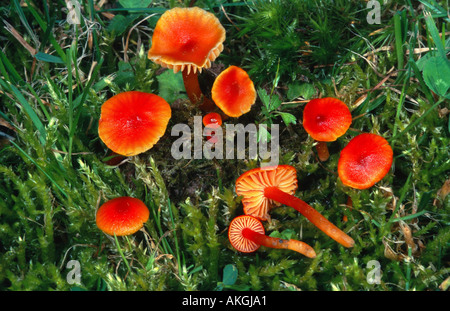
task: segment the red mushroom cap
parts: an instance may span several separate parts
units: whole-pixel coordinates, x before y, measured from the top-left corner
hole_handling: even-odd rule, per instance
[[[346,104],[340,100],[335,98],[328,97],[326,98],[314,99],[310,101],[305,105],[303,113],[303,126],[310,136],[317,141],[323,141],[327,142],[334,141],[348,130],[352,122],[352,116]]]
[[[129,197],[119,197],[108,201],[101,206],[97,211],[96,218],[96,223],[99,229],[106,233],[106,234],[119,236],[130,235],[141,229],[149,217],[149,211],[145,204],[140,199]]]
[[[211,112],[204,116],[202,121],[204,125],[206,128],[207,137],[207,141],[213,144],[218,142],[218,137],[214,135],[215,136],[210,136],[216,133],[215,132],[214,128],[215,129],[219,128],[222,124],[222,120],[221,115],[215,112]]]
[[[152,45],[148,53],[148,58],[164,67],[171,68],[175,73],[186,69],[188,73],[192,70],[195,73],[198,69],[201,73],[202,68],[209,68],[211,64],[220,54],[223,49],[223,45],[226,35],[225,30],[218,19],[212,14],[198,7],[184,8],[176,7],[165,12],[158,21],[154,30],[152,41]]]
[[[221,115],[215,112],[212,112],[205,115],[202,120],[204,126],[217,125],[219,126],[222,125],[222,120]]]
[[[219,74],[219,75],[214,82],[211,92],[212,98],[216,105],[227,115],[231,117],[238,117],[250,111],[251,107],[256,102],[256,91],[253,83],[246,71],[236,66],[230,66]]]
[[[242,215],[237,217],[232,220],[229,226],[228,234],[229,240],[232,246],[237,250],[241,252],[248,253],[256,251],[260,246],[260,245],[244,237],[243,230],[247,228],[253,231],[261,234],[265,234],[265,231],[261,221],[251,216],[246,215]]]
[[[118,94],[109,99],[102,105],[98,131],[101,139],[109,149],[120,155],[131,156],[144,152],[151,148],[160,138],[164,134],[171,116],[171,109],[169,104],[161,97],[153,94],[135,91],[131,91]]]
[[[366,189],[372,186],[383,178],[387,174],[391,167],[393,160],[393,150],[386,139],[376,134],[364,133],[355,137],[342,149],[338,163],[338,173],[341,180],[345,185],[358,189]]]

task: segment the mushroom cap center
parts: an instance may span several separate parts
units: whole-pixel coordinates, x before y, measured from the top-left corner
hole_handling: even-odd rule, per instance
[[[376,134],[364,133],[353,138],[341,152],[338,164],[338,173],[340,178],[345,185],[358,189],[366,189],[372,186],[383,178],[388,172],[392,164],[393,158],[393,152],[388,142],[382,137]]]
[[[211,64],[223,49],[223,43],[225,39],[225,30],[216,17],[211,13],[197,7],[187,8],[179,8],[177,7],[165,12],[158,21],[154,30],[152,41],[152,45],[148,53],[148,58],[165,67],[171,68],[176,72],[185,68],[192,69],[195,73],[197,69],[205,68],[209,68]]]
[[[338,99],[329,97],[325,98],[314,99],[308,102],[305,107],[303,113],[303,126],[310,136],[317,141],[322,141],[329,142],[334,141],[345,133],[350,126],[352,121],[352,116],[346,104]]]

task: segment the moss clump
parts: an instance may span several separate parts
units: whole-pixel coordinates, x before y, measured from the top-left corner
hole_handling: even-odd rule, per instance
[[[187,124],[192,130],[194,118],[202,113],[187,100],[180,75],[161,69],[146,58],[151,32],[162,10],[182,3],[173,1],[153,2],[145,12],[135,8],[112,10],[117,3],[104,4],[103,13],[91,12],[90,1],[80,1],[86,17],[78,27],[66,23],[54,23],[50,16],[62,21],[66,18],[58,4],[34,1],[23,7],[14,2],[0,9],[0,15],[14,27],[22,40],[2,27],[0,41],[4,41],[0,56],[0,271],[0,289],[7,290],[421,290],[438,290],[448,276],[449,216],[450,144],[447,79],[436,81],[428,71],[435,62],[445,64],[445,52],[450,44],[444,35],[448,5],[435,6],[441,17],[432,19],[421,5],[388,2],[383,4],[381,14],[382,25],[367,24],[365,4],[345,1],[276,1],[227,2],[222,8],[217,1],[197,1],[196,5],[211,9],[219,18],[228,32],[224,51],[214,64],[218,65],[202,77],[206,90],[219,69],[234,64],[246,69],[255,83],[259,97],[251,111],[238,119],[225,120],[231,124],[280,124],[280,163],[294,166],[298,173],[299,187],[296,194],[355,239],[356,246],[345,249],[324,235],[293,209],[284,206],[271,210],[272,221],[264,224],[268,234],[298,238],[313,246],[318,255],[313,260],[288,251],[263,248],[252,254],[237,253],[228,242],[227,229],[231,220],[242,213],[241,198],[235,195],[234,182],[240,174],[261,164],[260,158],[230,159],[173,159],[170,148],[177,138],[171,135],[170,128],[179,123]],[[102,103],[113,95],[128,90],[137,90],[164,94],[174,111],[167,132],[149,152],[113,164],[107,162],[112,156],[98,138],[98,119]],[[361,191],[345,187],[336,175],[339,153],[352,137],[362,132],[378,133],[389,141],[394,151],[394,164],[387,176],[372,188]],[[314,143],[301,126],[303,106],[308,99],[326,96],[341,98],[349,107],[354,118],[350,130],[338,140],[329,144],[331,158],[323,163],[317,160]],[[117,239],[121,254],[114,240],[100,232],[95,226],[95,210],[102,202],[118,196],[138,196],[150,209],[150,218],[143,230],[132,236]],[[40,53],[35,60],[24,47],[23,40],[29,44],[39,42]],[[78,263],[81,275],[78,281],[75,268],[69,262]],[[145,20],[147,12],[157,14]]]

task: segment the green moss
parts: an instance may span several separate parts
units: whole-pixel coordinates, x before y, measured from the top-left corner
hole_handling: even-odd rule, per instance
[[[263,98],[258,98],[250,112],[239,118],[229,118],[226,123],[280,123],[280,163],[295,166],[299,185],[296,194],[355,239],[356,245],[350,250],[338,245],[291,208],[284,206],[271,210],[272,221],[264,224],[267,234],[298,238],[314,247],[318,257],[310,259],[286,250],[275,250],[263,247],[253,254],[240,254],[230,246],[227,234],[228,225],[234,217],[243,213],[242,204],[234,189],[236,178],[245,171],[260,165],[259,159],[229,160],[174,160],[169,153],[174,139],[169,130],[149,152],[130,158],[115,167],[106,164],[109,152],[97,135],[101,104],[112,95],[128,90],[162,93],[170,102],[173,111],[168,129],[178,123],[193,125],[193,117],[202,113],[187,101],[179,75],[168,74],[146,58],[150,31],[158,16],[142,22],[139,27],[123,29],[124,37],[116,37],[106,30],[112,23],[101,15],[94,16],[94,22],[106,27],[95,29],[48,23],[51,32],[46,32],[36,18],[38,3],[20,9],[45,52],[63,58],[73,54],[71,65],[38,61],[33,65],[28,52],[8,31],[0,30],[9,43],[0,52],[0,124],[11,125],[15,130],[8,130],[15,140],[0,140],[0,289],[8,290],[330,290],[436,290],[448,276],[449,219],[450,196],[441,197],[444,184],[450,177],[449,134],[448,94],[436,94],[422,75],[424,58],[431,57],[415,53],[414,48],[436,48],[431,25],[424,20],[422,11],[410,6],[399,6],[393,1],[383,4],[382,25],[367,25],[365,5],[339,1],[276,1],[228,2],[224,11],[216,11],[217,1],[196,1],[216,12],[227,31],[225,49],[214,64],[220,66],[239,65],[247,70]],[[394,152],[394,164],[386,177],[370,189],[358,190],[343,186],[336,173],[340,150],[360,132],[378,133],[389,140]],[[328,145],[332,156],[322,164],[317,159],[314,140],[304,131],[301,120],[305,100],[327,96],[339,97],[349,105],[354,119],[348,133]],[[118,239],[120,249],[130,266],[128,270],[114,240],[99,231],[95,223],[95,213],[98,206],[109,199],[125,195],[141,198],[150,209],[150,217],[143,230],[132,236]],[[30,32],[13,5],[0,13],[22,34]],[[72,260],[78,261],[81,271],[81,284],[69,283],[71,269],[66,264]],[[230,264],[238,269],[234,284],[223,285],[223,268]],[[369,283],[370,262],[377,262],[381,270],[380,283]],[[415,251],[407,247],[403,225],[411,228]],[[395,27],[393,13],[404,10],[399,16],[402,27]],[[403,57],[390,47],[402,42]],[[436,29],[443,29],[444,18],[435,18]],[[159,1],[165,7],[176,5],[175,1]],[[276,107],[267,111],[267,96]],[[66,17],[58,10],[55,16],[62,20]],[[88,35],[95,32],[91,47]]]

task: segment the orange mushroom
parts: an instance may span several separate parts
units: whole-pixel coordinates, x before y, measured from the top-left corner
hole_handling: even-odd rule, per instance
[[[358,189],[366,189],[372,186],[383,178],[390,170],[393,160],[393,150],[386,139],[376,134],[368,133],[364,133],[354,137],[342,150],[338,163],[338,174],[343,184]]]
[[[158,21],[154,30],[152,41],[152,45],[148,53],[148,58],[164,67],[172,69],[176,73],[180,71],[182,72],[184,83],[188,97],[193,104],[201,103],[200,108],[204,111],[211,111],[214,107],[213,102],[203,95],[198,80],[198,72],[205,68],[209,68],[214,60],[219,56],[223,49],[223,45],[226,35],[225,30],[218,19],[214,15],[198,7],[184,8],[177,7],[165,12]]]
[[[206,127],[208,135],[207,136],[207,141],[211,142],[212,143],[216,143],[219,139],[214,135],[215,133],[214,129],[216,129],[222,125],[222,120],[221,115],[215,112],[212,112],[205,115],[202,120],[204,126]]]
[[[310,258],[316,257],[316,254],[313,248],[304,242],[293,239],[286,240],[284,239],[267,236],[265,235],[265,231],[261,221],[254,217],[246,215],[235,217],[230,223],[228,233],[229,240],[232,246],[237,250],[241,252],[248,253],[256,251],[261,245],[271,248],[292,250],[302,254]]]
[[[340,100],[335,98],[328,97],[326,98],[314,99],[310,101],[305,105],[303,113],[303,127],[308,133],[317,143],[316,147],[320,161],[326,161],[329,157],[329,151],[326,142],[334,141],[341,136],[346,133],[352,122],[352,116],[346,104]]]
[[[140,199],[129,197],[117,197],[119,198],[112,199],[103,204],[97,211],[96,216],[96,223],[98,228],[105,233],[109,235],[124,236],[133,234],[142,228],[144,224],[149,218],[149,211],[146,205]]]
[[[293,195],[297,188],[297,180],[296,171],[294,167],[287,165],[279,165],[274,167],[255,168],[246,172],[239,177],[236,182],[236,194],[243,196],[244,213],[262,220],[270,219],[269,212],[273,205],[279,205],[283,204],[291,207],[295,209],[303,215],[314,225],[330,237],[345,247],[352,247],[354,244],[354,240],[333,224],[307,203]]]
[[[218,75],[213,84],[211,92],[213,101],[227,116],[234,117],[238,117],[250,111],[251,107],[256,102],[256,91],[253,83],[246,71],[236,66],[230,66]]]
[[[164,134],[171,116],[171,109],[169,104],[161,97],[154,94],[135,91],[131,91],[118,94],[110,98],[102,105],[98,131],[101,139],[109,149],[118,154],[125,156],[132,156],[149,150],[160,138]]]

